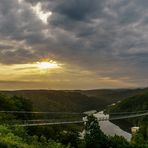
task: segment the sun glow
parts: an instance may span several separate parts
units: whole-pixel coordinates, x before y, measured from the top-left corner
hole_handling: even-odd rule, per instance
[[[47,61],[43,62],[37,62],[37,67],[41,69],[48,69],[59,68],[59,64],[55,63],[57,62],[52,61],[46,62]]]

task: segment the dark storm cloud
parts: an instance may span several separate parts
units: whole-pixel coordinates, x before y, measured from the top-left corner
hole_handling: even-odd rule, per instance
[[[89,17],[93,17],[96,16],[97,18],[96,12],[98,12],[98,10],[101,10],[102,1],[101,0],[99,4],[98,1],[99,0],[91,0],[93,1],[87,0],[70,0],[67,2],[66,0],[62,0],[64,1],[61,1],[59,5],[57,5],[56,9],[55,7],[55,11],[61,14],[61,15],[65,15],[66,16],[70,19],[76,20],[77,21],[86,20],[88,18],[89,21]]]
[[[146,80],[148,72],[147,68],[148,58],[148,12],[147,8],[148,4],[147,0],[94,0],[27,0],[19,3],[17,0],[0,0],[0,38],[19,41],[25,41],[26,47],[31,46],[33,50],[24,49],[20,49],[13,51],[2,52],[0,56],[1,57],[0,61],[4,63],[20,63],[32,61],[32,59],[41,57],[45,55],[51,56],[57,60],[73,65],[77,65],[86,69],[90,69],[100,75],[113,78],[120,77],[130,77],[130,79],[145,77]],[[48,24],[44,24],[32,9],[37,3],[41,4],[43,13],[51,10],[52,14],[48,19]]]
[[[20,3],[16,0],[10,0],[12,1],[6,0],[1,0],[0,3],[0,39],[5,40],[5,42],[11,42],[11,40],[14,41],[18,42],[25,41],[26,43],[26,49],[28,45],[33,47],[33,44],[38,44],[43,41],[46,40],[42,32],[45,28],[45,26],[44,25],[32,10],[30,4],[25,3]],[[10,63],[8,62],[15,63],[22,63],[27,61],[23,59],[31,59],[32,53],[32,51],[31,50],[29,55],[29,50],[20,48],[21,49],[13,50],[16,48],[15,45],[14,46],[12,42],[12,46],[11,44],[12,51],[8,50],[9,47],[2,48],[7,50],[5,52],[0,54],[1,59],[0,60],[1,62],[6,63]]]

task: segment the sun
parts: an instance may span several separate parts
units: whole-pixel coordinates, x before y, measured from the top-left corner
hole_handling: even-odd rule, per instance
[[[50,62],[44,61],[42,62],[37,62],[37,67],[41,69],[48,69],[59,68],[59,64],[58,64],[54,61],[48,61]]]

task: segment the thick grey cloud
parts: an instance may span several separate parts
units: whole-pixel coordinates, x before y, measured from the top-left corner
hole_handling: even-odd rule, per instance
[[[145,83],[147,79],[148,69],[147,70],[148,58],[148,12],[147,8],[148,4],[147,0],[80,0],[28,0],[20,2],[17,0],[0,0],[0,39],[4,39],[6,41],[14,40],[19,43],[24,41],[24,48],[19,47],[1,46],[0,44],[0,62],[5,63],[21,63],[33,61],[45,56],[49,56],[49,57],[64,63],[68,63],[70,65],[76,65],[85,69],[93,71],[100,76],[110,77],[116,79],[116,78],[129,77],[130,80],[139,82],[139,78]],[[41,4],[43,14],[51,10],[52,14],[48,19],[48,24],[44,24],[39,17],[31,8],[40,3]]]

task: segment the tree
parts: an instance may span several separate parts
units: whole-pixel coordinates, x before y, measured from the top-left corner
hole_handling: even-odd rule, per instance
[[[126,142],[126,139],[124,137],[115,135],[114,137],[109,137],[109,144],[110,148],[131,148],[131,146],[127,140]]]
[[[97,119],[92,115],[90,116],[88,116],[88,120],[85,125],[85,135],[84,137],[86,145],[86,148],[108,148],[108,140],[106,135],[104,135],[104,134],[100,129]]]
[[[132,144],[133,144],[135,148],[147,148],[148,146],[148,128],[147,124],[142,124],[140,127],[139,131],[136,132],[138,133],[135,133],[132,137]]]

